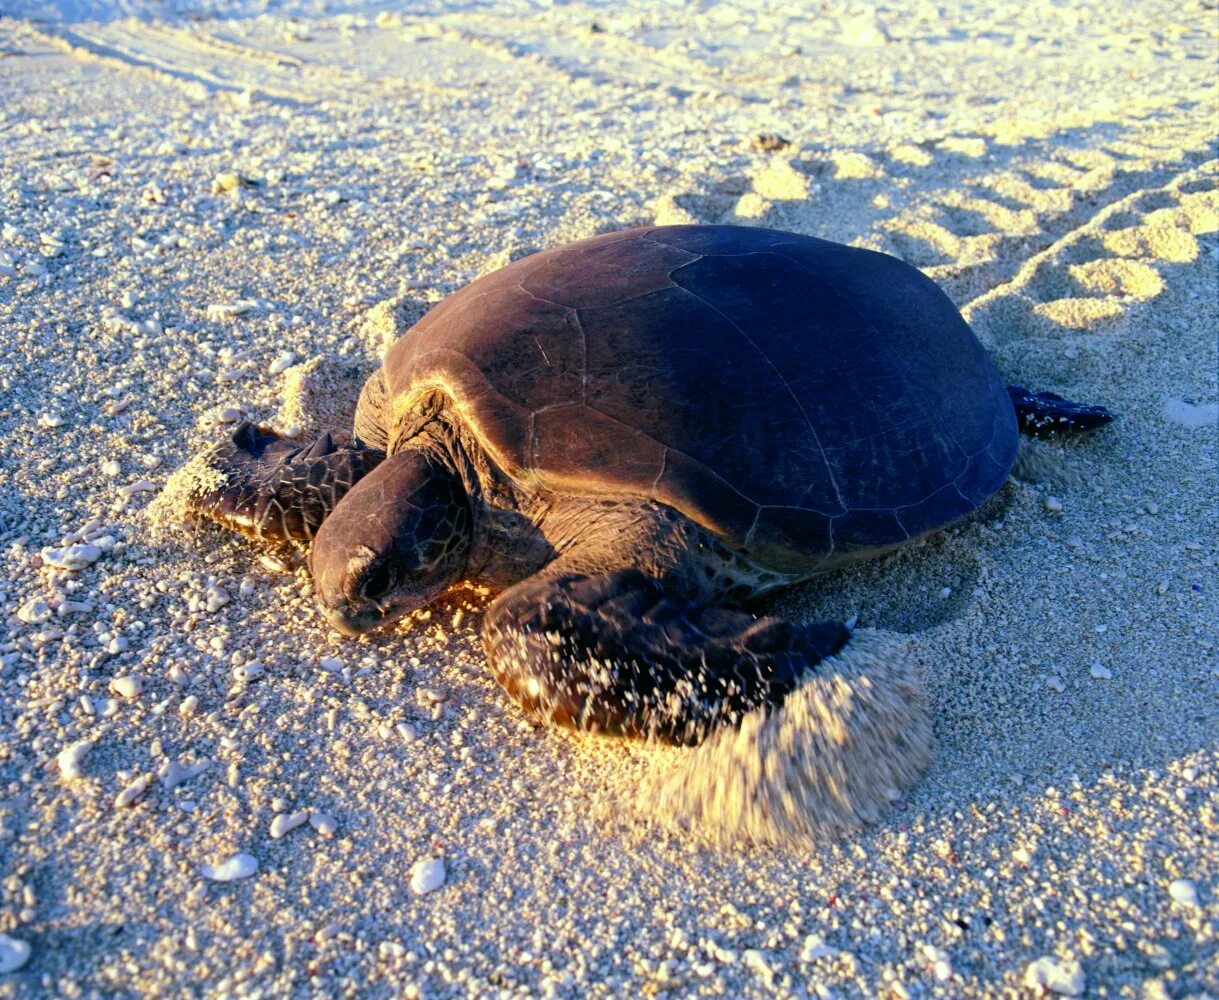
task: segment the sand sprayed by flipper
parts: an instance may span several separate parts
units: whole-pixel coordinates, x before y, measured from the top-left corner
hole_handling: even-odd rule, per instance
[[[777,711],[758,710],[745,717],[738,729],[720,728],[698,747],[658,759],[642,784],[637,803],[640,813],[718,844],[738,842],[785,845],[833,838],[879,818],[916,781],[931,763],[931,727],[924,690],[916,668],[904,657],[906,642],[893,634],[860,629],[843,651],[823,662]]]

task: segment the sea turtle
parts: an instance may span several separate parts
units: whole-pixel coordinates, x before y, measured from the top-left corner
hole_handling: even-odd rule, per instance
[[[1013,466],[1020,430],[1039,436],[1092,429],[1112,419],[1105,409],[1004,385],[989,357],[946,295],[919,271],[892,256],[781,231],[719,225],[658,227],[609,233],[525,257],[476,280],[435,307],[394,344],[361,393],[351,446],[337,448],[329,435],[306,448],[245,423],[206,459],[223,484],[194,498],[194,509],[257,538],[311,540],[310,566],[321,609],[338,630],[355,636],[393,621],[467,577],[500,591],[482,620],[482,636],[493,675],[522,706],[542,719],[587,729],[690,745],[755,708],[778,705],[818,663],[851,641],[851,624],[791,622],[741,611],[742,602],[854,560],[882,552],[965,517],[1001,487]]]

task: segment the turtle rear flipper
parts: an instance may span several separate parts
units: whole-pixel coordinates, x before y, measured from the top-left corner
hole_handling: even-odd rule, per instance
[[[188,506],[193,512],[213,519],[234,530],[262,541],[312,540],[317,529],[351,487],[386,458],[383,452],[361,447],[337,448],[328,432],[310,446],[300,446],[258,425],[243,421],[229,438],[210,451],[205,459],[207,467],[220,475],[220,485],[193,495]]]
[[[1018,428],[1021,433],[1033,438],[1048,439],[1095,430],[1111,422],[1114,417],[1104,406],[1072,402],[1052,392],[1035,393],[1021,386],[1008,386],[1007,390],[1016,411]]]
[[[749,712],[762,707],[777,708],[817,663],[839,651],[851,637],[847,627],[837,622],[801,624],[704,605],[667,591],[661,583],[634,568],[597,575],[541,573],[508,590],[493,604],[484,621],[483,638],[493,673],[508,693],[530,713],[544,720],[580,729],[686,745],[696,745],[721,726],[734,726]]]

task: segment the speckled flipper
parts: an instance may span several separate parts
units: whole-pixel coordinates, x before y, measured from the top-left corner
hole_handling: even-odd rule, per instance
[[[243,421],[226,441],[216,446],[206,457],[207,467],[223,476],[222,485],[192,497],[189,508],[253,538],[269,540],[311,540],[323,521],[352,486],[386,458],[383,452],[361,447],[336,448],[328,432],[307,448],[283,439],[270,430]]]
[[[736,724],[744,714],[763,705],[778,706],[813,665],[840,650],[851,632],[840,623],[798,624],[702,605],[666,592],[661,584],[636,569],[625,569],[599,576],[534,576],[499,596],[484,620],[483,639],[494,675],[519,704],[541,719],[581,729],[687,745],[697,744],[718,726]]]
[[[1015,408],[1020,432],[1031,437],[1045,439],[1095,430],[1112,421],[1113,416],[1104,406],[1076,403],[1050,392],[1034,393],[1027,389],[1017,386],[1008,386],[1007,390]]]

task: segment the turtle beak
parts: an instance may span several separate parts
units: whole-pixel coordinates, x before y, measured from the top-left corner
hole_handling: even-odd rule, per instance
[[[331,604],[319,599],[319,606],[325,618],[339,632],[347,636],[356,637],[386,626],[403,617],[416,607],[421,606],[425,601],[397,601],[383,605],[376,602],[367,602],[355,605],[340,600],[339,604]]]
[[[338,631],[344,635],[354,637],[362,635],[379,627],[384,623],[384,619],[374,611],[367,609],[356,611],[345,608],[328,608],[323,606],[322,611],[328,622]]]

